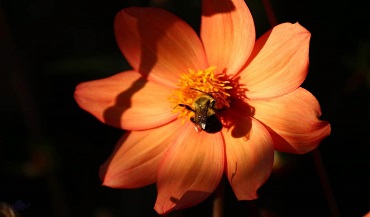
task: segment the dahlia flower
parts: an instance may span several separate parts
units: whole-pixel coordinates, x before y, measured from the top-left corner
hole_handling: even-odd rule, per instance
[[[310,33],[298,23],[283,23],[276,26],[256,40],[254,23],[250,12],[243,0],[203,0],[200,36],[185,22],[167,11],[157,8],[125,8],[116,15],[114,27],[117,42],[121,51],[133,69],[119,73],[110,77],[81,83],[76,87],[75,98],[79,106],[106,124],[127,130],[114,149],[113,153],[99,170],[103,185],[115,188],[137,188],[156,183],[158,192],[154,209],[160,214],[165,214],[175,209],[181,209],[195,205],[206,199],[217,187],[223,175],[226,176],[238,200],[252,200],[257,198],[257,190],[268,178],[272,169],[274,150],[299,154],[306,153],[316,148],[323,139],[330,134],[330,123],[319,120],[321,112],[319,103],[311,93],[300,86],[306,78],[309,62],[309,47]],[[204,106],[199,103],[199,97],[206,97]]]

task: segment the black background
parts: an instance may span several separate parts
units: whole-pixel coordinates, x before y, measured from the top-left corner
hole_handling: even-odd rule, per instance
[[[123,131],[104,125],[78,107],[73,98],[74,87],[80,82],[109,76],[129,68],[117,47],[113,32],[113,18],[120,9],[129,6],[147,6],[159,1],[115,1],[9,0],[0,2],[0,52],[1,56],[0,105],[1,112],[0,151],[0,201],[14,205],[18,199],[29,205],[26,209],[19,211],[20,216],[49,216],[66,217],[89,216],[98,217],[133,216],[157,216],[153,208],[156,194],[155,185],[139,189],[121,190],[102,187],[98,175],[99,166],[106,160]],[[298,22],[312,33],[310,52],[310,72],[303,86],[316,96],[322,107],[322,119],[330,121],[333,133],[321,143],[319,150],[329,183],[328,187],[322,185],[311,153],[303,155],[283,155],[286,165],[283,169],[274,171],[267,183],[259,190],[259,200],[238,202],[229,186],[226,186],[225,205],[225,216],[333,216],[323,189],[331,189],[335,200],[330,200],[341,216],[362,216],[370,209],[369,175],[370,114],[370,17],[364,1],[307,1],[271,0],[278,22]],[[168,1],[158,5],[171,11],[184,19],[197,30],[199,29],[200,1],[196,0]],[[270,28],[262,3],[257,0],[246,1],[254,17],[258,36]],[[169,216],[211,216],[212,196],[200,205],[181,211],[172,212]]]

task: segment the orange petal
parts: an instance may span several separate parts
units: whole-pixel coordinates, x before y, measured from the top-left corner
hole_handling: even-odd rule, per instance
[[[170,87],[174,87],[178,82],[180,74],[188,72],[188,68],[196,70],[206,69],[208,66],[204,48],[199,38],[195,32],[189,25],[179,18],[159,8],[127,8],[120,11],[116,16],[114,25],[116,38],[118,44],[123,54],[134,69],[141,73],[149,79]]]
[[[81,83],[76,87],[75,94],[75,98],[79,106],[93,115],[101,121],[107,124],[117,127],[130,130],[140,130],[152,128],[167,123],[177,117],[171,112],[173,106],[169,103],[168,98],[171,93],[169,88],[163,86],[150,81],[146,81],[139,73],[132,71],[126,71],[103,79]]]
[[[370,211],[366,213],[363,217],[370,217]]]
[[[299,88],[291,93],[280,97],[267,100],[252,100],[248,103],[255,108],[255,113],[254,117],[265,124],[273,138],[275,147],[276,150],[286,152],[302,154],[310,151],[317,147],[322,140],[330,134],[331,128],[328,122],[319,120],[318,118],[321,114],[320,105],[314,96],[306,90],[302,88]]]
[[[292,91],[299,87],[306,77],[309,61],[309,47],[310,33],[298,23],[293,24],[289,23],[285,23],[277,26],[265,34],[257,40],[253,51],[245,69],[240,74],[240,83],[245,85],[248,90],[246,93],[247,98],[252,99],[257,99],[274,97],[283,95]]]
[[[216,66],[219,71],[225,71],[230,75],[237,73],[247,60],[253,48],[255,41],[255,30],[253,18],[247,6],[243,0],[203,0],[201,31],[201,37],[208,57],[209,65]]]
[[[118,142],[113,153],[107,161],[102,166],[100,170],[100,176],[103,181],[103,185],[115,188],[139,188],[154,183],[157,178],[158,167],[163,158],[165,151],[178,134],[178,133],[183,127],[180,121],[175,121],[166,125],[153,129],[142,131],[131,131],[126,133]]]
[[[252,200],[257,198],[257,190],[268,178],[272,170],[274,155],[274,151],[273,142],[266,128],[256,120],[246,115],[234,113],[235,120],[238,124],[234,125],[233,129],[224,128],[222,132],[224,136],[226,149],[226,162],[227,166],[226,170],[226,174],[236,196],[240,200]]]
[[[160,214],[165,214],[175,209],[181,209],[196,205],[208,197],[216,188],[222,176],[224,165],[224,150],[222,138],[220,133],[210,134],[203,132],[197,133],[192,122],[187,122],[181,132],[168,150],[159,170],[157,185],[158,191],[158,196],[155,206],[155,210]]]

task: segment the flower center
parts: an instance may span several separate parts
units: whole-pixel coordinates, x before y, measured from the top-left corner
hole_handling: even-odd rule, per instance
[[[178,118],[186,118],[188,119],[194,116],[194,112],[196,112],[198,106],[196,104],[201,96],[205,96],[209,97],[215,101],[213,105],[213,101],[206,105],[212,110],[225,109],[230,107],[230,104],[228,100],[230,96],[227,90],[232,88],[229,81],[225,78],[224,74],[219,74],[215,75],[214,72],[216,68],[214,65],[204,70],[200,70],[196,71],[190,68],[187,73],[182,74],[179,80],[178,87],[173,92],[172,96],[169,100],[173,103],[174,107],[173,112],[179,114]]]

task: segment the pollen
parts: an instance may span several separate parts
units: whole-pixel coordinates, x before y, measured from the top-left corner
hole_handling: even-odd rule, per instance
[[[188,72],[181,75],[177,88],[173,90],[172,97],[169,99],[172,104],[173,102],[173,113],[179,113],[178,118],[188,118],[188,119],[194,115],[192,111],[188,109],[183,106],[177,106],[180,104],[189,106],[191,109],[193,106],[194,100],[201,95],[208,94],[212,96],[216,100],[218,107],[229,108],[231,103],[228,100],[230,96],[228,92],[232,87],[224,74],[215,74],[214,72],[216,68],[214,65],[204,70],[200,70],[196,71],[192,69],[188,69]]]

